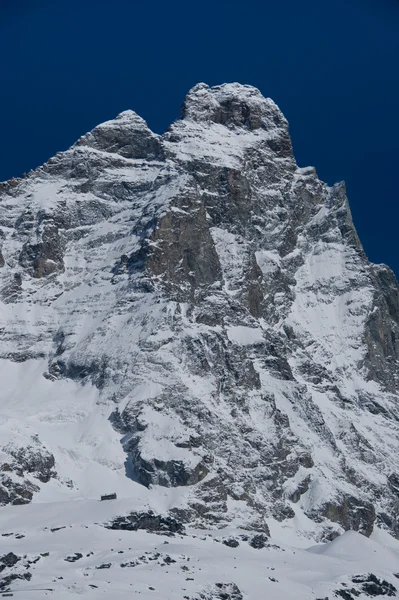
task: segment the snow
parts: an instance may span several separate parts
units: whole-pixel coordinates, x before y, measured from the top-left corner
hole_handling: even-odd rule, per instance
[[[264,250],[260,250],[255,253],[257,263],[265,275],[275,272],[279,268],[281,260],[280,255],[276,252],[268,251]]]
[[[254,328],[243,326],[231,326],[226,328],[228,337],[230,341],[236,344],[245,346],[249,345],[260,344],[264,342],[263,331],[259,328]]]
[[[171,135],[175,134],[175,129],[177,129],[179,135],[184,135],[177,146],[172,142],[165,142],[168,148],[180,161],[189,162],[200,156],[208,162],[220,166],[234,169],[240,167],[240,162],[244,155],[246,149],[253,145],[254,138],[260,142],[275,139],[276,134],[260,130],[257,132],[246,132],[241,129],[234,130],[230,130],[222,125],[214,123],[209,126],[205,127],[201,124],[192,122],[181,122],[171,127],[170,131]]]
[[[334,590],[343,589],[355,575],[371,573],[397,586],[395,575],[399,557],[399,543],[391,538],[389,547],[381,541],[369,540],[354,532],[349,532],[327,544],[309,547],[297,547],[294,535],[288,544],[272,538],[268,547],[258,550],[250,547],[249,543],[240,538],[243,532],[232,529],[219,532],[203,530],[187,530],[186,534],[170,537],[138,531],[134,532],[105,529],[102,524],[114,517],[137,508],[135,500],[102,502],[94,501],[79,501],[4,508],[0,510],[0,532],[10,536],[0,538],[3,551],[27,556],[21,561],[40,559],[27,568],[17,565],[12,572],[32,572],[31,582],[15,581],[11,587],[17,597],[27,597],[36,590],[43,597],[54,597],[61,600],[77,597],[92,599],[101,597],[130,598],[139,595],[143,600],[157,598],[180,599],[185,595],[191,598],[214,588],[216,583],[235,583],[247,600],[254,600],[269,595],[279,600],[307,600],[312,598],[332,596]],[[232,536],[239,541],[238,547],[233,548],[223,545],[222,540]],[[83,556],[75,562],[68,562],[64,559],[79,553]],[[105,563],[110,568],[97,569]],[[22,534],[24,538],[16,539],[15,534]]]
[[[333,369],[353,367],[362,359],[365,350],[361,343],[366,319],[371,310],[373,291],[366,283],[366,288],[358,286],[356,280],[366,277],[359,260],[344,245],[328,244],[318,242],[307,255],[304,265],[299,268],[296,274],[297,282],[297,290],[296,299],[291,309],[291,313],[287,321],[302,336],[308,339],[313,348],[313,355],[320,358],[320,363]]]

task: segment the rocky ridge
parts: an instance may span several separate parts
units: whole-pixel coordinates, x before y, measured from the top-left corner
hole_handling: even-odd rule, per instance
[[[230,83],[212,88],[200,83],[186,97],[180,118],[161,136],[152,133],[140,117],[130,110],[101,125],[24,178],[0,186],[0,277],[1,319],[0,371],[6,383],[3,398],[0,503],[22,503],[54,493],[68,497],[88,496],[122,480],[123,494],[144,494],[147,504],[159,512],[159,497],[166,494],[164,510],[179,521],[202,527],[234,525],[267,534],[271,523],[296,524],[303,534],[318,540],[330,539],[351,528],[369,536],[376,524],[396,535],[399,500],[398,411],[399,298],[396,278],[387,266],[369,263],[354,228],[343,183],[331,188],[319,180],[314,168],[299,168],[294,159],[287,122],[276,105],[253,87]],[[92,463],[97,483],[83,484]]]

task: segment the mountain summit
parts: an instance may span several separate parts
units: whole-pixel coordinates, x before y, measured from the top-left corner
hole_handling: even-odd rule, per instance
[[[137,114],[129,110],[102,124],[24,178],[0,185],[0,342],[1,404],[0,502],[4,505],[96,498],[110,491],[130,500],[132,510],[152,510],[178,522],[204,528],[232,526],[266,535],[285,526],[314,541],[331,540],[349,528],[369,536],[377,525],[398,536],[399,476],[398,434],[399,287],[390,268],[371,264],[367,259],[352,222],[344,185],[326,186],[312,168],[298,168],[294,158],[286,119],[272,100],[264,98],[256,88],[235,83],[217,86],[197,85],[186,95],[181,116],[162,136],[154,134]]]

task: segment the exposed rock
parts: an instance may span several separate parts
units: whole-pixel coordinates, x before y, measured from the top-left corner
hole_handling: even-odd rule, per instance
[[[338,523],[346,530],[354,530],[368,537],[372,534],[376,515],[374,506],[367,502],[351,496],[347,496],[342,498],[339,502],[332,502],[324,504],[319,513],[331,521]]]
[[[203,461],[200,461],[193,465],[179,460],[168,460],[166,461],[155,458],[148,460],[144,458],[139,449],[135,449],[131,454],[133,468],[139,482],[148,487],[150,485],[159,485],[167,487],[173,487],[193,485],[199,482],[207,476],[209,469],[206,463],[212,462],[210,458],[205,457]]]
[[[201,294],[202,288],[210,286],[221,279],[221,271],[218,257],[210,231],[210,224],[207,218],[206,208],[198,198],[187,196],[179,199],[177,206],[178,210],[170,212],[161,218],[151,240],[152,248],[147,265],[149,272],[161,280],[164,287],[173,299],[182,301],[193,300]]]
[[[78,146],[88,146],[95,149],[118,154],[126,158],[135,159],[162,159],[163,152],[159,137],[152,133],[144,120],[131,110],[120,113],[115,120],[109,121],[100,125],[84,136],[77,143]]]
[[[11,504],[16,505],[26,504],[31,502],[34,493],[39,491],[40,488],[27,479],[18,478],[17,480],[0,473],[0,501],[1,505]]]
[[[268,541],[268,536],[264,534],[259,534],[254,536],[250,539],[249,544],[252,548],[258,549],[262,549],[267,545]]]
[[[212,589],[204,591],[200,596],[202,600],[243,600],[243,596],[238,586],[234,583],[222,583],[218,582],[220,583],[215,583]]]
[[[4,569],[8,567],[12,567],[16,564],[21,560],[21,557],[19,557],[12,552],[9,552],[9,553],[5,555],[0,557],[0,572],[4,570]]]
[[[235,548],[239,546],[239,542],[237,539],[233,538],[227,538],[222,540],[222,543],[227,546],[233,548]]]
[[[56,475],[54,468],[55,464],[54,456],[42,445],[38,438],[35,438],[32,444],[22,447],[20,447],[10,444],[2,449],[6,452],[14,459],[12,463],[6,463],[1,468],[2,471],[12,471],[21,477],[26,473],[32,474],[43,483],[47,482]]]
[[[62,272],[64,268],[63,257],[64,248],[57,225],[51,221],[43,225],[41,232],[38,235],[39,241],[36,243],[26,242],[22,248],[19,258],[19,264],[23,267],[28,270],[31,275],[36,278],[42,278],[57,272]]]
[[[366,322],[365,335],[365,341],[367,345],[367,353],[365,361],[371,379],[379,382],[389,390],[395,393],[399,380],[397,372],[393,366],[397,363],[399,356],[399,293],[398,284],[394,274],[386,265],[373,265],[371,272],[375,282],[374,309]]]
[[[391,584],[385,580],[379,580],[374,574],[370,573],[371,574],[358,576],[352,578],[352,582],[356,584],[361,584],[360,587],[365,594],[369,596],[380,596],[385,595],[392,596],[396,596],[396,588]]]
[[[30,572],[26,572],[22,574],[13,573],[9,575],[1,577],[0,580],[0,590],[2,591],[6,591],[12,583],[13,582],[17,580],[29,581],[32,579],[32,575]]]
[[[68,556],[64,559],[67,562],[75,562],[83,558],[83,555],[80,553],[75,553],[75,554]]]
[[[33,494],[40,489],[37,484],[38,481],[44,483],[48,482],[51,477],[55,477],[56,473],[54,469],[55,463],[54,456],[47,450],[36,436],[32,436],[30,443],[25,446],[21,446],[13,442],[8,444],[2,448],[3,454],[5,453],[8,457],[7,461],[0,464],[0,505],[11,504],[17,505],[29,503],[33,499]],[[33,482],[30,478],[30,475],[34,478]]]
[[[298,486],[296,490],[291,494],[290,499],[292,502],[297,503],[300,499],[302,495],[308,491],[310,482],[311,480],[310,476],[306,476]]]
[[[130,561],[128,562],[122,563],[120,564],[121,568],[132,567],[134,567],[140,564],[140,562],[138,561]]]
[[[119,517],[115,519],[109,524],[105,525],[108,529],[117,529],[131,531],[136,531],[142,529],[151,532],[159,532],[180,533],[184,533],[184,525],[172,517],[157,515],[152,512],[146,513],[132,513],[125,517]]]

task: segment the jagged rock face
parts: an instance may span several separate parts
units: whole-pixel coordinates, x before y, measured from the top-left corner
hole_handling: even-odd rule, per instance
[[[46,483],[52,478],[56,477],[54,456],[40,441],[37,436],[35,436],[24,445],[17,445],[14,440],[1,448],[0,471],[0,505],[12,504],[15,505],[28,503],[32,500],[34,493],[40,491],[39,482]]]
[[[45,472],[55,469],[60,477],[58,486],[84,472],[90,460],[106,482],[108,472],[125,480],[134,489],[145,486],[149,505],[162,488],[168,507],[181,520],[199,525],[233,523],[260,532],[268,532],[267,521],[287,521],[302,514],[303,535],[328,540],[350,527],[370,536],[375,522],[397,534],[399,459],[397,452],[399,425],[398,395],[399,317],[398,283],[388,267],[369,264],[353,225],[343,183],[330,188],[319,180],[314,168],[299,168],[294,159],[286,121],[276,105],[253,87],[230,84],[210,88],[203,83],[192,89],[184,102],[182,116],[162,137],[151,132],[141,118],[129,111],[98,127],[24,179],[3,184],[0,191],[1,361],[34,384],[25,394],[26,428],[37,428],[37,411],[46,421],[39,433],[56,460]],[[13,429],[12,408],[3,427]],[[41,490],[50,484],[45,473],[38,484]],[[64,493],[74,494],[72,482]]]
[[[115,153],[126,158],[137,159],[150,159],[163,158],[163,149],[158,137],[149,130],[144,120],[132,111],[125,111],[119,115],[115,120],[104,123],[100,125],[80,139],[76,144],[111,153]]]

